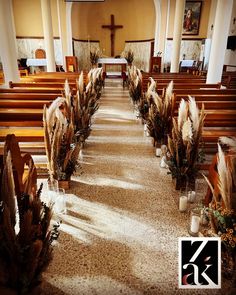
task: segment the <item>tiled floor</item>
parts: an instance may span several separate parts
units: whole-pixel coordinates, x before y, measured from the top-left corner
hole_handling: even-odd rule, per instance
[[[96,294],[101,295],[136,294],[221,294],[221,291],[211,290],[195,291],[178,289],[178,237],[187,236],[188,215],[178,212],[177,202],[178,194],[174,189],[171,179],[166,170],[159,167],[159,159],[155,157],[150,138],[144,136],[143,127],[135,117],[127,90],[123,90],[119,80],[108,80],[100,102],[100,108],[94,119],[93,131],[84,148],[82,163],[84,173],[80,176],[74,176],[71,189],[66,195],[68,211],[66,215],[62,216],[61,233],[54,250],[54,258],[44,277],[43,289],[44,294]],[[224,288],[224,295],[229,294],[229,290]]]

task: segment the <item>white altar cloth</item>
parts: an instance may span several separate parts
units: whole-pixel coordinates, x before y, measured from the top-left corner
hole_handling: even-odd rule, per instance
[[[115,64],[113,65],[127,64],[127,62],[125,58],[99,58],[98,61],[98,63],[103,64]]]
[[[47,59],[27,59],[26,63],[28,67],[29,66],[47,66]],[[56,61],[57,66],[58,65],[60,65],[63,63]]]
[[[192,67],[194,65],[195,61],[196,60],[182,60],[181,65],[181,67]]]

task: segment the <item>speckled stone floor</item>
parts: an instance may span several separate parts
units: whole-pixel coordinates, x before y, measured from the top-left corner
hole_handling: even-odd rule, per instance
[[[229,294],[230,290],[222,283],[223,290],[179,290],[178,285],[178,237],[187,236],[188,214],[179,213],[177,204],[178,194],[174,189],[171,179],[166,170],[159,167],[159,159],[155,157],[150,138],[144,136],[143,125],[136,119],[127,91],[122,89],[121,81],[117,80],[106,81],[106,86],[101,99],[99,110],[94,119],[93,131],[84,148],[82,161],[83,174],[73,177],[71,189],[66,193],[67,207],[67,214],[62,216],[61,233],[54,250],[54,259],[44,275],[43,288],[43,294],[61,294],[108,295],[125,294],[129,295],[154,294]]]

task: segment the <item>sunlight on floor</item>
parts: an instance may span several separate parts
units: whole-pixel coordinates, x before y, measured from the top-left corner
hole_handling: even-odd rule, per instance
[[[95,177],[95,175],[90,181],[83,179],[80,180],[80,183],[83,183],[91,185],[108,186],[121,188],[126,189],[139,190],[145,188],[141,185],[137,184],[112,178]]]
[[[95,202],[91,202],[78,197],[78,196],[71,194],[66,194],[67,204],[67,215],[60,215],[62,222],[60,229],[76,238],[89,244],[93,236],[96,236],[105,239],[109,239],[124,243],[132,247],[133,243],[137,243],[148,248],[155,250],[160,250],[160,245],[157,236],[160,237],[161,233],[157,231],[154,227],[143,220],[138,221],[139,217],[126,211]]]

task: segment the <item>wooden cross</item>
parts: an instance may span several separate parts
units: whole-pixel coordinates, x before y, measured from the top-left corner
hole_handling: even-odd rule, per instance
[[[124,28],[123,27],[122,25],[115,25],[114,16],[115,15],[111,15],[111,24],[109,25],[102,25],[102,28],[106,28],[111,30],[111,36],[110,34],[111,44],[111,56],[114,56],[114,44],[115,42],[114,43],[115,39],[114,41],[115,37],[114,39],[115,35],[115,30],[120,28]]]

